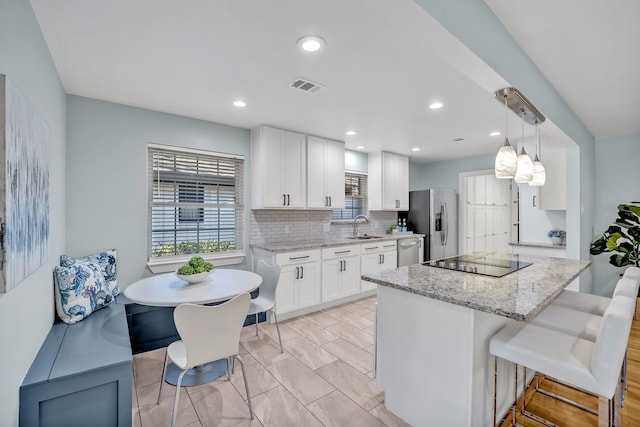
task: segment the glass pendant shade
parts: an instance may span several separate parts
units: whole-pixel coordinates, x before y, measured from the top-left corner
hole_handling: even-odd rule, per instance
[[[544,186],[546,181],[546,172],[544,167],[537,154],[533,162],[533,170],[532,179],[529,183],[530,186]]]
[[[515,177],[517,168],[517,161],[518,157],[515,148],[509,143],[508,138],[505,138],[504,145],[500,149],[495,159],[495,177],[501,179],[510,179]]]
[[[517,184],[523,183],[527,183],[531,181],[533,177],[533,163],[531,159],[528,155],[523,146],[517,160],[517,167],[516,174],[514,180]]]

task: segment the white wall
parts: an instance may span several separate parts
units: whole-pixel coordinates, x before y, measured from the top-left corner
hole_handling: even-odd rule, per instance
[[[249,157],[250,131],[245,129],[70,95],[68,99],[67,196],[67,250],[70,255],[83,255],[111,248],[118,249],[118,281],[121,288],[151,274],[147,267],[148,243],[147,143],[153,143],[245,155],[245,249],[249,254],[249,210],[250,202],[249,179],[250,161]],[[247,261],[237,268],[247,268]]]
[[[617,217],[617,205],[636,201],[640,202],[640,133],[612,138],[596,140],[596,161],[595,166],[596,198],[597,202],[594,212],[594,225],[591,237],[592,242],[598,238]],[[609,296],[612,292],[611,281],[615,281],[621,269],[609,264],[610,252],[593,257],[593,266],[594,276],[593,293]]]
[[[1,0],[0,5],[0,70],[29,101],[31,106],[46,121],[50,133],[49,146],[50,198],[50,235],[49,258],[47,262],[6,294],[0,294],[0,341],[2,345],[0,357],[0,426],[18,425],[18,399],[19,387],[50,328],[54,318],[54,308],[52,270],[65,248],[65,138],[66,128],[65,94],[29,2],[24,0]]]

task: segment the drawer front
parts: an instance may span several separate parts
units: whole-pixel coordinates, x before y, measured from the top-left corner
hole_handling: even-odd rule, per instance
[[[361,253],[362,255],[384,251],[395,251],[397,247],[397,240],[388,240],[386,241],[365,243],[361,244]]]
[[[318,248],[313,250],[290,252],[276,254],[275,261],[282,266],[289,265],[301,264],[302,263],[320,261],[321,257],[321,252]]]
[[[346,246],[340,246],[324,248],[322,250],[322,259],[325,260],[333,259],[337,258],[341,258],[358,255],[360,254],[360,245],[350,245]]]

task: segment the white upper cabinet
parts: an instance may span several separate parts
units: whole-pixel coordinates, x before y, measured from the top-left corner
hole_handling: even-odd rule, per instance
[[[307,207],[315,209],[343,209],[345,202],[345,182],[344,159],[345,152],[344,143],[308,135],[307,140]]]
[[[542,162],[545,168],[546,176],[546,182],[544,186],[538,187],[538,198],[537,207],[542,210],[567,210],[567,157],[566,150],[562,149],[546,149],[543,154]]]
[[[386,152],[379,152],[375,153],[369,153],[368,158],[369,210],[384,210],[389,211],[408,210],[409,182],[409,161],[408,157]]]
[[[252,209],[270,208],[299,209],[306,207],[306,151],[305,136],[299,133],[263,126],[259,126],[251,130],[251,159]]]

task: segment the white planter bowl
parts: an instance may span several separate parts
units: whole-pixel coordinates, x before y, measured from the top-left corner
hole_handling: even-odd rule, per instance
[[[178,274],[176,271],[176,276],[180,279],[189,283],[199,283],[205,281],[208,277],[213,271],[212,269],[212,271],[195,274],[189,275],[184,275]]]

